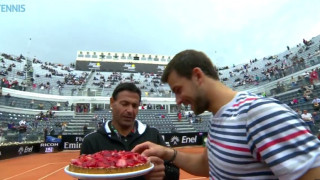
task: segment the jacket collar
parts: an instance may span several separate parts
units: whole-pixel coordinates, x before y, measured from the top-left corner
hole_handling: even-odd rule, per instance
[[[147,125],[142,123],[142,122],[138,120],[134,120],[136,121],[138,125],[137,126],[137,130],[139,134],[143,134],[145,131],[147,127]],[[110,138],[111,134],[111,129],[110,129],[108,124],[112,121],[110,120],[109,120],[105,123],[104,127],[106,132],[109,136]]]

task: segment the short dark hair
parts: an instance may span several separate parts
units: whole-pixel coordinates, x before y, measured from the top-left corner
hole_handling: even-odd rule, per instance
[[[171,72],[176,71],[178,75],[191,79],[192,74],[192,70],[197,67],[198,67],[208,76],[216,80],[219,80],[218,70],[207,56],[207,55],[202,52],[194,50],[185,50],[175,55],[171,61],[168,64],[162,76],[161,81],[165,83],[168,81],[168,78]]]
[[[126,82],[124,83],[120,83],[114,90],[112,94],[112,98],[115,100],[117,99],[117,95],[121,92],[124,91],[128,91],[136,93],[139,95],[139,101],[141,101],[141,91],[135,84]]]

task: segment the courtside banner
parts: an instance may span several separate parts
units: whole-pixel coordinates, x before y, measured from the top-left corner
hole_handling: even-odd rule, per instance
[[[62,149],[65,150],[80,150],[81,148],[82,143],[83,141],[84,135],[63,135],[62,138]]]
[[[58,152],[62,150],[62,143],[40,143],[40,152],[43,153],[49,153]]]
[[[32,153],[39,152],[40,146],[40,144],[38,143],[34,143],[30,144],[24,144],[5,146],[0,146],[0,160],[5,159],[16,157],[24,155],[27,155]]]
[[[184,146],[201,145],[203,144],[203,136],[207,135],[204,133],[171,133],[169,134],[163,134],[164,140],[166,142],[167,146],[176,147]]]

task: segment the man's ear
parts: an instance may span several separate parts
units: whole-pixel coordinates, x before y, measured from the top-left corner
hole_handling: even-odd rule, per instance
[[[202,70],[200,69],[202,68],[196,67],[194,69],[193,67],[192,74],[192,79],[194,79],[197,83],[201,83],[199,85],[203,82],[204,78],[204,74]]]
[[[110,99],[110,105],[112,109],[114,101],[113,97],[112,96]]]

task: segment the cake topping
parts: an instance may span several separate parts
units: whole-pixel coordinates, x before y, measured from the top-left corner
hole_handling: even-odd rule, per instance
[[[147,163],[147,161],[146,157],[141,156],[140,154],[128,151],[115,151],[117,150],[112,151],[104,150],[105,151],[101,151],[94,154],[84,155],[80,155],[78,159],[72,159],[71,162],[72,165],[85,168],[93,168],[97,167],[101,168],[115,168],[132,167]]]

